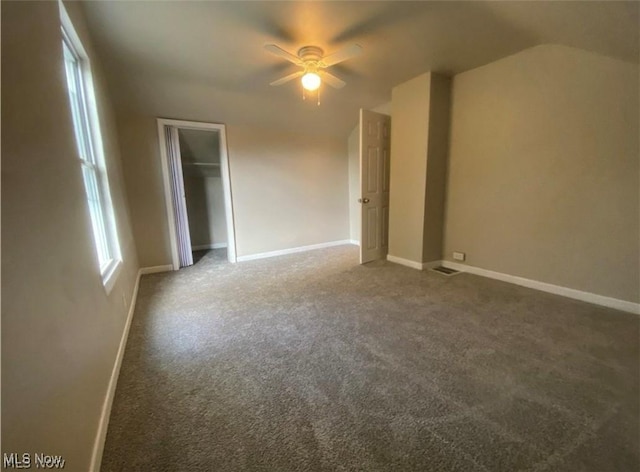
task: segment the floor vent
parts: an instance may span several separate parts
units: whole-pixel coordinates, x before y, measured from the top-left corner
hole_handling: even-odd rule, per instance
[[[430,269],[446,276],[452,276],[457,274],[460,273],[459,271],[441,266],[440,266]]]

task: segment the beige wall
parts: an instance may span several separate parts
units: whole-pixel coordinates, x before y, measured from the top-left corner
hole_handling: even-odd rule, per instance
[[[391,116],[391,101],[384,103],[375,107],[371,109],[372,111],[390,116]]]
[[[423,241],[423,249],[422,262],[442,260],[442,252],[443,242],[446,175],[449,146],[449,136],[451,96],[451,79],[432,72],[430,84],[429,117],[427,163],[424,216]]]
[[[345,239],[349,239],[348,180],[347,151],[344,140],[325,136],[303,135],[263,129],[234,126],[229,126],[227,131],[238,257],[246,255]]]
[[[226,245],[228,241],[227,226],[224,203],[224,192],[222,180],[220,177],[205,178],[205,188],[206,198],[209,210],[209,233],[214,237],[210,243]]]
[[[219,173],[219,169],[195,169],[187,167],[183,169],[184,183],[187,210],[189,221],[189,226],[192,246],[218,245],[227,243],[227,237],[222,180]]]
[[[231,178],[231,188],[234,205],[237,255],[241,256],[344,239],[349,239],[347,148],[344,140],[332,137],[297,134],[251,127],[228,125],[226,129]],[[128,112],[117,117],[122,147],[124,173],[130,197],[132,219],[141,267],[171,264],[171,256],[155,117]],[[176,117],[169,109],[162,116]],[[198,116],[198,121],[207,121],[206,117]],[[211,116],[211,122],[220,122]],[[192,117],[177,116],[186,120]]]
[[[427,153],[429,118],[430,86],[430,73],[425,73],[392,89],[392,102],[391,109],[392,123],[391,146],[390,195],[389,250],[390,255],[416,262],[422,262],[426,180],[427,166]]]
[[[109,175],[124,263],[124,267],[111,293],[107,296],[100,277],[70,115],[63,64],[58,6],[56,2],[2,2],[2,452],[42,452],[64,455],[67,471],[88,471],[102,406],[124,326],[138,267],[123,190],[116,133],[109,100],[76,3],[67,4],[70,15],[93,61],[95,82]]]
[[[436,261],[442,259],[442,244],[444,221],[444,208],[448,145],[450,98],[450,79],[432,72],[418,76],[394,88],[392,94],[391,178],[390,199],[389,254],[416,263]]]
[[[633,302],[639,302],[639,125],[638,66],[579,50],[560,46],[540,46],[456,76],[453,85],[452,129],[445,239],[445,257],[450,260],[452,251],[464,251],[470,265]]]
[[[167,214],[163,190],[163,178],[160,162],[157,124],[156,119],[131,112],[117,114],[117,120],[122,156],[123,173],[129,200],[132,225],[140,267],[150,267],[171,264],[171,251],[169,241],[169,230],[167,224]]]
[[[237,247],[238,256],[303,246],[349,238],[348,181],[348,156],[346,136],[335,134],[335,127],[319,117],[331,115],[330,103],[319,106],[302,101],[298,95],[282,109],[282,115],[276,119],[265,112],[278,100],[269,93],[258,99],[248,94],[231,92],[215,82],[197,80],[158,71],[149,76],[138,70],[128,70],[126,81],[115,71],[111,77],[110,85],[116,101],[117,121],[123,159],[123,167],[139,261],[142,266],[157,266],[171,263],[171,255],[156,123],[156,117],[226,124],[227,134]],[[300,113],[305,113],[305,120],[299,120]]]

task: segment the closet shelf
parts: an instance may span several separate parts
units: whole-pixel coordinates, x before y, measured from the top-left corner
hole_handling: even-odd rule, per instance
[[[184,167],[185,166],[204,167],[220,167],[220,163],[207,163],[187,162],[183,162]]]

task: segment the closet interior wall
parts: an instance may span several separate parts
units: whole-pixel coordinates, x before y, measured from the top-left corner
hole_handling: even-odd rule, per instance
[[[179,136],[185,194],[191,240],[193,250],[220,248],[227,246],[227,232],[225,216],[224,195],[221,174],[220,145],[219,132],[213,131],[179,129]]]

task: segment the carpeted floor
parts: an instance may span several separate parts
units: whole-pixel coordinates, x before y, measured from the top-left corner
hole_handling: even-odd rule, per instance
[[[639,471],[639,317],[473,275],[461,274],[449,278],[430,271],[421,272],[386,262],[357,265],[357,247],[346,246],[230,265],[219,251],[208,252],[196,265],[178,272],[144,276],[120,375],[103,458],[102,471],[572,471]]]

